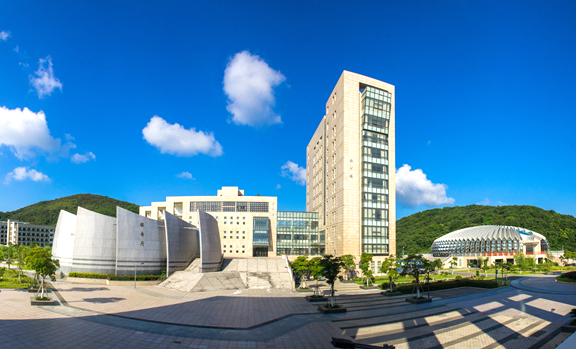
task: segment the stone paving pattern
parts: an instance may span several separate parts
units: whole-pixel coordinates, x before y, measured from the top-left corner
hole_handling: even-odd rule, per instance
[[[76,284],[60,281],[54,284],[67,305],[51,306],[29,306],[29,294],[21,290],[0,290],[0,347],[18,348],[331,348],[330,337],[341,337],[371,344],[392,344],[399,348],[553,348],[569,336],[557,330],[569,320],[568,313],[576,304],[576,298],[568,291],[564,294],[553,294],[542,291],[551,278],[523,278],[521,288],[508,287],[491,290],[468,288],[431,292],[434,302],[414,306],[404,301],[405,296],[387,298],[380,295],[378,290],[360,290],[356,284],[337,283],[337,302],[349,309],[345,314],[323,315],[302,298],[305,294],[269,289],[254,289],[214,292],[191,293],[151,286],[138,288]],[[321,291],[326,294],[328,288],[323,284]]]

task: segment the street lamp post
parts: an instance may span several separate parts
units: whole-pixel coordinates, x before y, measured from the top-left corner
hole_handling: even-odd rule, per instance
[[[136,277],[137,264],[135,264],[134,267],[134,288],[136,288],[136,284],[137,276]],[[145,264],[142,261],[141,265]]]

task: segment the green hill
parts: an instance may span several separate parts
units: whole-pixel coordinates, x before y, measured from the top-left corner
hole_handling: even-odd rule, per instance
[[[510,225],[525,228],[537,232],[546,236],[552,250],[560,250],[563,245],[565,250],[576,251],[576,220],[575,216],[558,214],[552,210],[548,211],[532,206],[492,206],[470,205],[457,207],[447,207],[440,209],[433,209],[420,212],[404,217],[397,221],[397,252],[401,253],[402,246],[406,246],[405,253],[430,253],[430,248],[434,240],[454,230],[480,225]]]
[[[106,215],[116,217],[116,205],[136,213],[139,213],[139,206],[128,202],[116,200],[109,197],[91,194],[78,194],[49,201],[44,201],[10,212],[0,212],[0,221],[5,221],[8,219],[17,220],[34,224],[51,225],[56,225],[60,210],[65,210],[76,215],[78,206]]]

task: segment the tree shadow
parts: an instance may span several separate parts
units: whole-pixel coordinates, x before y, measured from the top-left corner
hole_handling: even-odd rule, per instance
[[[84,302],[95,303],[103,303],[101,304],[107,303],[111,303],[118,302],[126,299],[124,298],[115,297],[112,297],[108,298],[84,298],[83,300]]]
[[[79,287],[72,287],[74,288],[66,289],[58,289],[58,292],[62,293],[67,292],[84,292],[101,291],[105,291],[109,290],[109,288],[103,287],[83,288]]]

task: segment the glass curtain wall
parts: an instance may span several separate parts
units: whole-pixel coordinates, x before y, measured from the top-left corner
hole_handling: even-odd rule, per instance
[[[320,240],[318,229],[318,212],[304,212],[278,211],[277,230],[277,254],[282,255],[319,255],[324,253],[324,235]]]
[[[362,92],[361,99],[362,127],[362,251],[367,253],[385,255],[389,253],[388,218],[388,196],[389,190],[388,173],[388,135],[391,106],[391,93],[370,86],[366,86]]]

